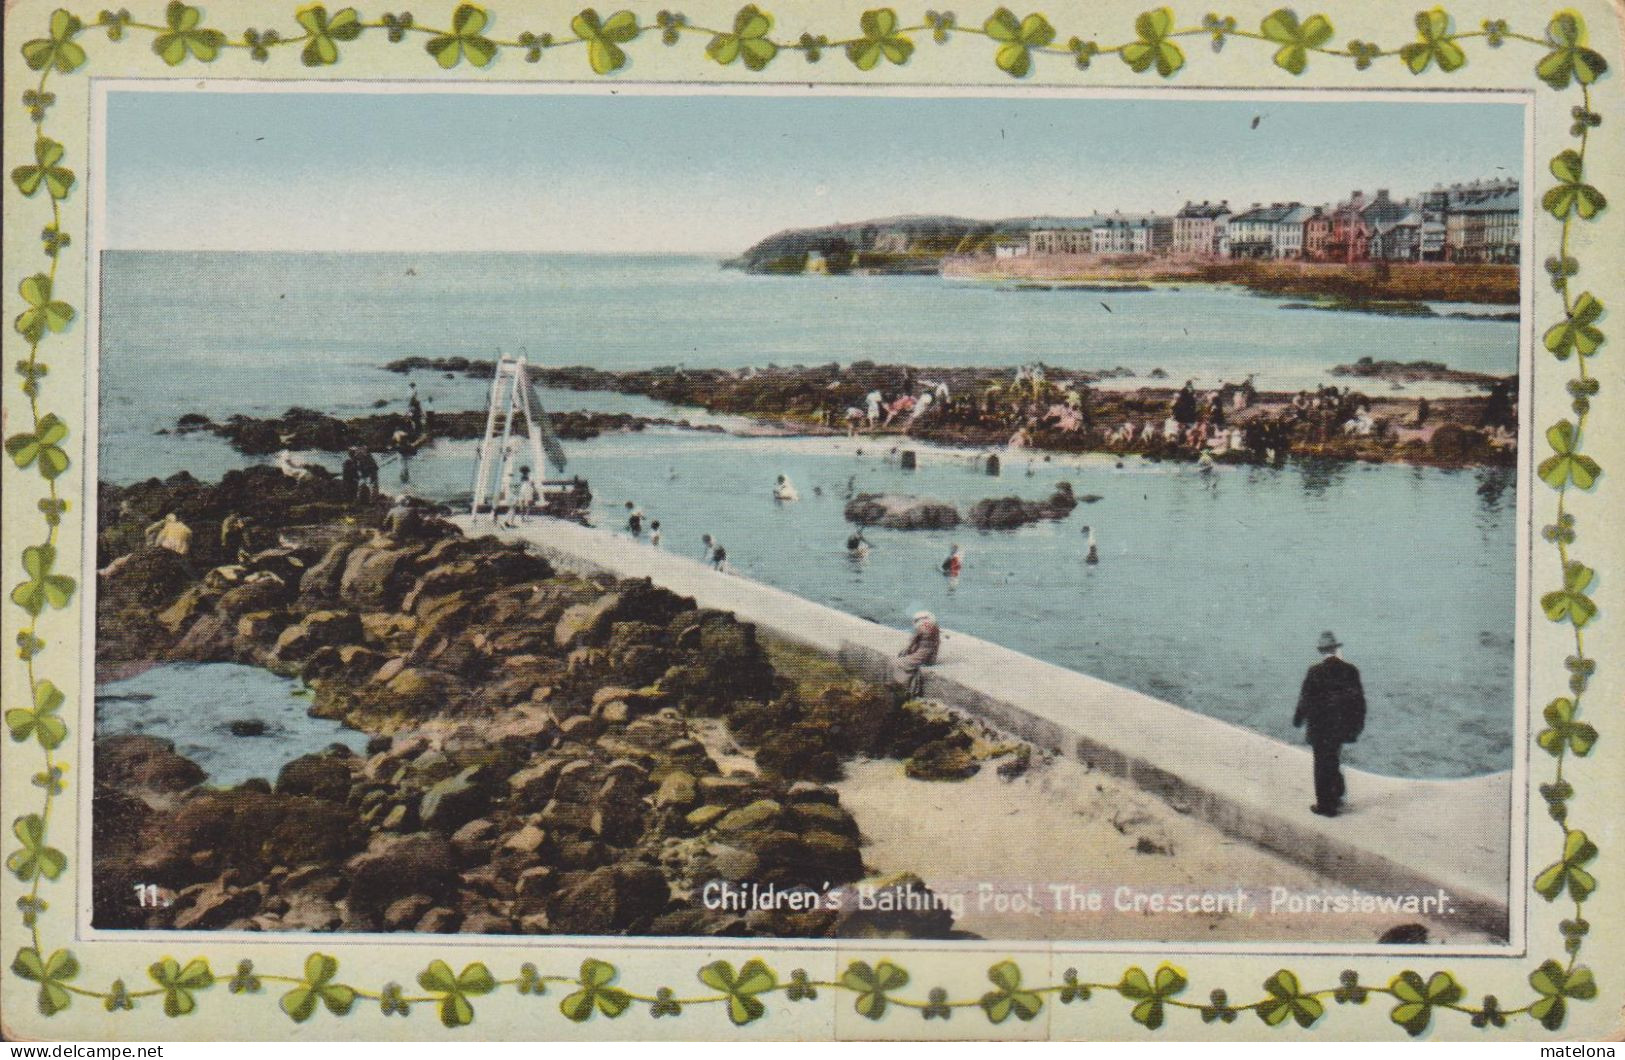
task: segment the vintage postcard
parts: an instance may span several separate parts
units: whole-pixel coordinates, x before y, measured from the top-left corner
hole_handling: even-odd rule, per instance
[[[411,7],[135,0],[116,10],[19,0],[5,17],[4,763],[0,1018],[12,1039],[978,1038],[1575,1041],[1619,1035],[1624,975],[1619,504],[1612,478],[1625,453],[1610,309],[1625,300],[1620,12],[1606,2],[1155,6],[1154,0],[929,10],[844,2],[603,7],[443,0]]]

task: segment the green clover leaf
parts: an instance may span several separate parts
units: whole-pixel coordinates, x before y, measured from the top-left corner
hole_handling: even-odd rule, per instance
[[[338,970],[338,961],[331,956],[315,953],[306,958],[304,981],[281,998],[280,1008],[297,1023],[305,1022],[314,1014],[319,1000],[334,1015],[342,1016],[348,1013],[356,1000],[356,991],[348,986],[331,982]]]
[[[1529,983],[1542,997],[1530,1007],[1530,1014],[1549,1030],[1555,1031],[1563,1024],[1566,1011],[1566,999],[1591,1000],[1597,996],[1598,988],[1591,971],[1583,966],[1567,971],[1556,960],[1547,960],[1529,975]]]
[[[1062,985],[1058,995],[1058,1000],[1063,1004],[1090,1000],[1091,990],[1087,984],[1080,983],[1077,969],[1070,967],[1063,972]]]
[[[1603,313],[1604,306],[1587,291],[1576,299],[1571,310],[1563,322],[1555,325],[1546,332],[1543,340],[1545,347],[1560,360],[1565,360],[1574,352],[1578,352],[1582,357],[1591,356],[1606,342],[1606,336],[1595,325]]]
[[[33,617],[39,615],[47,604],[59,609],[68,605],[77,583],[70,577],[52,573],[57,551],[53,545],[35,545],[24,548],[22,559],[24,570],[29,576],[27,581],[18,584],[11,593],[11,600]]]
[[[948,1002],[948,995],[946,989],[939,987],[934,987],[928,992],[926,1005],[920,1011],[923,1019],[927,1020],[938,1019],[949,1020],[952,1015],[952,1009]]]
[[[1565,565],[1563,589],[1543,595],[1541,599],[1542,608],[1549,619],[1554,622],[1570,621],[1577,628],[1582,628],[1595,616],[1597,609],[1595,603],[1584,593],[1595,577],[1595,571],[1576,561],[1572,561]]]
[[[855,1008],[858,1013],[866,1018],[877,1021],[883,1017],[888,1005],[888,993],[900,989],[909,982],[909,975],[905,970],[889,961],[883,960],[874,967],[863,961],[854,961],[841,976],[840,981],[843,986],[857,993]]]
[[[37,1003],[39,1011],[46,1016],[52,1016],[68,1007],[71,993],[60,984],[75,978],[80,970],[77,961],[68,950],[57,950],[44,960],[37,948],[29,947],[19,950],[11,966],[12,971],[22,979],[40,984]]]
[[[296,20],[305,28],[310,39],[301,55],[303,64],[311,67],[336,63],[339,55],[337,42],[357,40],[362,31],[360,16],[354,8],[345,8],[330,17],[323,6],[315,5],[298,10]]]
[[[1188,981],[1179,970],[1168,964],[1163,964],[1158,968],[1153,981],[1140,967],[1130,967],[1116,989],[1122,996],[1137,1002],[1131,1011],[1131,1019],[1151,1030],[1157,1030],[1164,1022],[1164,1000],[1183,991]]]
[[[38,343],[47,332],[64,332],[75,317],[75,309],[66,303],[52,298],[52,280],[47,274],[39,273],[24,279],[19,285],[19,292],[30,307],[16,318],[15,328],[30,343]]]
[[[1450,32],[1450,16],[1438,7],[1416,14],[1415,21],[1418,32],[1418,41],[1402,46],[1398,52],[1413,74],[1420,75],[1435,61],[1442,72],[1451,73],[1466,64],[1465,52],[1452,38]]]
[[[190,1014],[197,1007],[194,992],[206,989],[215,982],[205,958],[194,958],[183,967],[173,958],[166,957],[148,967],[149,976],[164,989],[164,1013],[171,1018]]]
[[[594,9],[587,8],[573,19],[571,25],[578,38],[587,43],[589,62],[594,72],[601,75],[616,71],[626,64],[626,54],[618,45],[634,40],[640,33],[636,15],[626,10],[619,11],[602,21]]]
[[[52,750],[61,745],[67,734],[66,724],[56,714],[65,701],[65,695],[49,680],[41,679],[35,683],[33,691],[33,707],[13,709],[5,713],[4,719],[13,740],[20,742],[34,736],[44,750]]]
[[[711,963],[699,970],[698,977],[702,983],[727,995],[729,1018],[734,1025],[741,1026],[760,1018],[765,1012],[765,1007],[756,995],[772,990],[778,985],[775,975],[762,961],[754,959],[743,964],[736,975],[730,962],[719,960]]]
[[[1546,35],[1553,48],[1536,67],[1536,75],[1556,90],[1564,90],[1575,79],[1585,86],[1592,83],[1609,68],[1603,56],[1591,49],[1584,47],[1585,31],[1584,23],[1579,16],[1570,11],[1564,11],[1553,18],[1548,25]]]
[[[632,1000],[625,991],[611,985],[619,974],[614,965],[590,957],[582,962],[578,979],[580,989],[564,998],[560,1004],[560,1010],[568,1019],[578,1023],[588,1021],[596,1011],[611,1019],[618,1017],[630,1006]]]
[[[1033,13],[1020,20],[1007,8],[1000,6],[984,24],[983,29],[987,36],[1001,43],[995,57],[996,66],[1011,76],[1018,78],[1026,76],[1031,70],[1031,51],[1049,45],[1055,38],[1056,32],[1041,13]]]
[[[59,9],[52,14],[49,26],[49,37],[25,42],[21,50],[28,68],[37,72],[48,67],[60,73],[70,73],[85,63],[87,54],[73,39],[83,28],[81,21],[67,10]]]
[[[1013,1013],[1023,1022],[1032,1021],[1042,1008],[1042,999],[1036,992],[1021,989],[1022,977],[1019,965],[1007,960],[994,965],[989,969],[988,978],[998,989],[984,994],[979,1003],[991,1023],[998,1024],[1004,1022]]]
[[[1553,488],[1561,488],[1571,480],[1579,489],[1590,489],[1601,474],[1600,466],[1591,457],[1575,451],[1578,435],[1575,426],[1565,419],[1549,429],[1546,436],[1555,454],[1542,462],[1538,470],[1539,476]]]
[[[496,982],[483,963],[476,962],[468,964],[461,973],[455,975],[445,961],[436,959],[418,977],[419,984],[426,991],[440,995],[438,1011],[441,1022],[447,1029],[465,1026],[472,1022],[475,1010],[467,997],[488,994],[496,988]]]
[[[1260,1017],[1268,1026],[1278,1026],[1290,1015],[1301,1028],[1308,1028],[1324,1014],[1324,1006],[1319,1000],[1303,991],[1296,976],[1290,970],[1282,969],[1265,981],[1264,988],[1271,998],[1260,1004],[1257,1010]]]
[[[1582,219],[1588,220],[1607,207],[1607,199],[1596,187],[1583,182],[1583,159],[1579,152],[1568,148],[1550,162],[1550,171],[1561,182],[1546,192],[1542,200],[1542,206],[1560,220],[1565,220],[1577,212]]]
[[[66,436],[68,426],[52,413],[41,417],[36,431],[16,434],[6,441],[5,449],[20,470],[38,462],[40,474],[49,481],[58,477],[69,467],[69,458],[59,444]]]
[[[1335,35],[1332,25],[1324,15],[1315,14],[1301,24],[1292,9],[1282,8],[1265,17],[1261,25],[1261,33],[1267,38],[1281,45],[1274,55],[1275,64],[1295,75],[1302,74],[1306,67],[1309,50],[1325,45]]]
[[[1135,73],[1142,73],[1154,66],[1158,75],[1169,78],[1184,65],[1185,60],[1181,49],[1167,37],[1173,31],[1174,18],[1170,9],[1165,7],[1143,13],[1136,18],[1135,27],[1139,40],[1124,47],[1120,55]]]
[[[166,20],[170,31],[158,35],[153,41],[153,50],[171,67],[184,61],[188,54],[203,62],[212,62],[226,42],[225,35],[214,29],[198,28],[202,18],[202,11],[179,0],[171,0],[166,10]]]
[[[706,54],[723,66],[742,58],[744,66],[753,71],[761,71],[774,58],[778,50],[777,45],[766,36],[773,24],[772,17],[761,11],[754,5],[748,5],[737,12],[732,32],[716,34],[706,47]]]
[[[1553,901],[1567,889],[1574,900],[1579,903],[1596,889],[1596,878],[1584,866],[1597,856],[1598,848],[1583,832],[1575,830],[1567,832],[1562,859],[1542,871],[1535,879],[1533,885],[1536,892],[1549,901]]]
[[[862,71],[872,70],[882,57],[897,66],[907,62],[914,48],[913,41],[898,32],[898,17],[891,8],[867,11],[860,17],[860,27],[864,35],[862,40],[850,42],[845,49],[850,61]]]
[[[1425,1032],[1431,1020],[1432,1011],[1435,1006],[1455,1004],[1464,996],[1464,990],[1448,972],[1437,972],[1425,982],[1417,972],[1406,970],[1390,982],[1390,989],[1401,1002],[1390,1013],[1391,1020],[1405,1029],[1410,1036],[1416,1037]]]
[[[453,13],[451,33],[437,35],[426,41],[425,48],[443,69],[452,69],[466,56],[469,62],[476,67],[485,67],[493,61],[497,53],[497,46],[491,39],[481,34],[489,19],[484,10],[472,4],[462,4]]]
[[[1578,708],[1574,701],[1566,697],[1555,698],[1545,709],[1544,716],[1547,726],[1535,737],[1539,746],[1555,757],[1563,754],[1566,749],[1581,757],[1588,754],[1598,738],[1597,730],[1589,724],[1575,720]]]
[[[64,157],[64,147],[59,143],[44,137],[38,137],[34,146],[35,164],[16,167],[10,176],[24,196],[33,196],[43,184],[51,198],[58,200],[66,198],[75,180],[74,172],[57,164]]]

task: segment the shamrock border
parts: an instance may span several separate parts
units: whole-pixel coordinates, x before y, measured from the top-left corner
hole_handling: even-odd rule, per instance
[[[1314,56],[1352,61],[1358,70],[1395,58],[1414,74],[1455,72],[1468,62],[1462,41],[1530,44],[1546,49],[1535,75],[1555,92],[1579,89],[1570,146],[1553,158],[1541,209],[1560,223],[1558,252],[1545,263],[1564,310],[1541,340],[1552,357],[1575,366],[1567,385],[1573,414],[1545,431],[1551,450],[1537,474],[1555,494],[1555,519],[1542,530],[1562,571],[1562,586],[1539,597],[1545,617],[1572,630],[1568,693],[1550,700],[1535,743],[1553,759],[1553,778],[1539,788],[1560,835],[1560,856],[1532,879],[1533,892],[1553,904],[1566,894],[1574,912],[1559,925],[1564,956],[1543,961],[1528,978],[1534,997],[1508,1010],[1491,994],[1474,1006],[1452,973],[1403,970],[1384,985],[1362,984],[1356,971],[1344,971],[1337,985],[1306,988],[1288,968],[1268,976],[1257,1000],[1232,1005],[1225,989],[1212,989],[1206,1004],[1181,998],[1189,984],[1185,971],[1165,962],[1150,973],[1134,965],[1114,981],[1087,981],[1069,968],[1057,984],[1027,986],[1015,961],[996,961],[986,973],[993,990],[955,1001],[940,987],[920,998],[899,995],[912,977],[890,960],[852,961],[836,979],[816,982],[798,968],[784,981],[762,960],[710,962],[696,973],[706,993],[679,997],[670,986],[639,992],[618,984],[618,968],[590,956],[573,976],[541,974],[532,962],[500,981],[477,960],[459,972],[437,959],[418,975],[416,993],[393,982],[371,989],[339,982],[336,958],[312,952],[299,975],[262,973],[244,959],[226,985],[229,994],[261,994],[269,983],[287,987],[278,1005],[296,1023],[321,1010],[344,1016],[365,999],[385,1017],[430,1004],[448,1029],[474,1021],[473,999],[507,987],[524,996],[563,991],[559,1012],[576,1024],[642,1007],[658,1019],[697,1005],[722,1005],[736,1027],[764,1017],[766,996],[782,992],[788,1002],[813,1000],[821,990],[851,993],[857,1014],[877,1022],[898,1008],[945,1021],[958,1009],[980,1008],[991,1025],[1036,1019],[1046,1000],[1068,1005],[1112,993],[1131,1003],[1129,1019],[1151,1031],[1163,1027],[1170,1009],[1197,1012],[1203,1023],[1231,1023],[1250,1010],[1268,1026],[1314,1027],[1326,1014],[1325,1000],[1358,1005],[1379,994],[1395,1001],[1389,1019],[1415,1038],[1427,1031],[1436,1011],[1460,1014],[1478,1028],[1503,1028],[1513,1019],[1531,1019],[1551,1032],[1563,1027],[1570,1002],[1594,1000],[1599,991],[1592,971],[1578,963],[1589,927],[1583,912],[1598,882],[1586,867],[1599,849],[1570,819],[1569,759],[1589,756],[1599,736],[1580,708],[1597,663],[1585,651],[1585,631],[1598,615],[1589,591],[1597,573],[1578,559],[1574,493],[1593,491],[1602,468],[1582,447],[1600,385],[1587,366],[1605,342],[1602,303],[1589,292],[1574,293],[1573,235],[1607,208],[1606,196],[1584,178],[1590,132],[1601,124],[1590,88],[1608,70],[1604,57],[1587,47],[1584,21],[1574,11],[1558,11],[1540,36],[1513,30],[1506,19],[1485,20],[1479,29],[1459,31],[1438,6],[1415,15],[1415,38],[1392,48],[1354,39],[1336,48],[1330,19],[1282,8],[1264,17],[1257,32],[1241,29],[1235,17],[1208,14],[1199,25],[1180,26],[1168,6],[1144,12],[1133,21],[1134,37],[1111,45],[1073,35],[1063,46],[1046,15],[998,8],[978,28],[933,10],[906,27],[889,7],[863,13],[854,36],[805,33],[796,41],[772,37],[774,18],[753,4],[739,9],[730,28],[705,27],[664,9],[649,23],[628,9],[603,17],[589,7],[570,20],[568,32],[488,36],[489,9],[461,2],[444,28],[418,24],[409,12],[365,20],[354,7],[302,6],[293,15],[300,35],[248,28],[234,36],[204,25],[201,8],[171,0],[160,24],[105,10],[90,24],[64,8],[53,11],[45,35],[20,44],[22,59],[40,78],[20,99],[35,128],[34,161],[10,173],[13,191],[50,206],[40,239],[46,267],[18,284],[25,307],[13,324],[29,349],[17,366],[31,426],[5,440],[10,487],[32,470],[43,483],[40,536],[21,550],[22,580],[9,598],[28,617],[16,637],[32,705],[5,711],[11,741],[39,747],[41,807],[11,822],[20,847],[8,853],[6,869],[30,887],[17,903],[30,941],[14,953],[9,972],[35,985],[39,1012],[58,1016],[78,997],[118,1013],[150,998],[170,1017],[185,1017],[217,979],[205,959],[155,961],[137,989],[117,977],[105,990],[82,986],[79,961],[68,948],[48,949],[40,928],[46,888],[59,887],[69,859],[49,843],[51,812],[63,792],[67,762],[56,754],[68,737],[63,694],[42,671],[49,645],[38,635],[41,614],[69,607],[78,586],[55,566],[69,500],[59,484],[70,468],[67,422],[44,407],[42,346],[69,329],[77,310],[54,296],[59,263],[71,243],[62,207],[77,185],[63,145],[47,136],[51,80],[83,70],[90,58],[80,40],[99,29],[111,43],[149,34],[152,50],[168,67],[215,60],[223,49],[244,49],[258,62],[295,47],[305,67],[328,67],[341,60],[341,45],[380,31],[396,44],[413,35],[440,68],[489,67],[504,50],[535,64],[549,51],[582,46],[593,74],[610,76],[627,63],[626,47],[656,36],[668,47],[702,36],[709,59],[759,72],[785,53],[798,52],[812,64],[834,49],[861,72],[907,63],[924,32],[938,45],[980,37],[994,44],[994,67],[1018,80],[1055,55],[1086,71],[1097,58],[1115,55],[1134,71],[1170,78],[1188,62],[1179,41],[1206,36],[1217,53],[1232,39],[1274,46],[1273,64],[1296,77]],[[22,749],[7,746],[5,756],[16,765]]]

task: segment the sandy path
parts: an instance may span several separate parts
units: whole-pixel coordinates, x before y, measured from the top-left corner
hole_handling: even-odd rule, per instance
[[[878,873],[914,871],[938,894],[959,894],[964,908],[955,925],[987,938],[1244,942],[1278,940],[1372,943],[1397,924],[1424,924],[1433,943],[1483,944],[1493,939],[1435,918],[1404,911],[1293,912],[1284,904],[1272,912],[1272,888],[1283,888],[1295,898],[1350,895],[1349,889],[1225,835],[1205,823],[1186,817],[1139,789],[1070,761],[1035,757],[1031,771],[1011,781],[998,776],[992,762],[966,782],[922,782],[905,777],[901,762],[864,760],[847,764],[847,778],[835,786],[863,829],[865,861]],[[1149,902],[1210,893],[1210,912],[1151,911]],[[1099,911],[1088,909],[1090,894],[1098,895]]]

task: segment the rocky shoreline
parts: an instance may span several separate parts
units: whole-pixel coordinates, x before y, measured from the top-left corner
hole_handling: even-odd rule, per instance
[[[972,724],[845,675],[778,667],[752,627],[648,583],[563,574],[517,545],[465,536],[427,507],[398,510],[347,501],[339,481],[319,472],[302,481],[256,466],[205,485],[184,474],[127,487],[100,486],[98,673],[177,661],[245,663],[302,679],[312,692],[313,711],[371,735],[364,756],[336,747],[285,763],[275,775],[223,789],[207,786],[201,768],[151,736],[97,734],[94,797],[94,924],[101,928],[697,935],[952,937],[952,917],[912,874],[873,878],[862,856],[860,827],[829,785],[855,756],[900,759],[915,778],[944,780],[974,774],[990,751]],[[701,897],[716,882],[816,893],[862,884],[902,909],[717,909]],[[142,527],[172,512],[193,531],[187,555],[142,543]],[[247,519],[252,541],[223,540],[219,528],[232,515]],[[132,903],[134,884],[157,884],[162,900],[155,909]]]
[[[733,370],[668,367],[614,372],[580,366],[537,370],[538,381],[555,388],[622,393],[754,420],[804,434],[841,434],[845,409],[865,407],[867,394],[877,389],[889,397],[941,382],[953,396],[947,411],[863,427],[862,434],[895,443],[910,438],[953,447],[1004,450],[1019,429],[1023,447],[1041,453],[1135,454],[1161,460],[1197,461],[1199,452],[1186,445],[1169,444],[1160,432],[1178,392],[1161,368],[1148,372],[1149,385],[1133,389],[1098,387],[1100,381],[1134,376],[1126,367],[1095,373],[1046,368],[1044,398],[1022,397],[1009,369],[886,365],[860,360],[854,363]],[[1227,423],[1245,430],[1250,426],[1272,441],[1218,454],[1220,463],[1265,463],[1270,452],[1310,459],[1410,464],[1435,467],[1510,466],[1516,459],[1515,447],[1493,425],[1497,386],[1515,387],[1516,379],[1427,365],[1426,370],[1391,372],[1384,362],[1368,372],[1362,364],[1334,368],[1333,375],[1371,378],[1389,388],[1384,393],[1340,395],[1338,404],[1368,409],[1371,432],[1351,435],[1303,416],[1294,404],[1302,395],[1259,391],[1245,409],[1230,411]],[[489,365],[457,357],[402,359],[382,366],[401,375],[420,370],[484,376]],[[1413,398],[1391,392],[1408,381],[1449,381],[1491,391],[1484,396]],[[1064,429],[1048,417],[1064,396],[1063,387],[1087,394],[1074,429]],[[1113,436],[1127,422],[1138,428],[1131,440]],[[1157,436],[1146,439],[1140,430],[1154,424]]]
[[[394,448],[394,432],[411,428],[410,420],[400,413],[383,413],[346,419],[295,406],[278,417],[265,418],[236,414],[219,423],[197,412],[181,416],[173,430],[179,434],[203,431],[221,437],[240,453],[263,456],[281,450],[343,452],[360,445],[376,453]],[[640,416],[624,413],[568,411],[548,414],[550,426],[559,439],[588,440],[609,432],[637,432],[653,426],[720,433],[718,425],[696,425],[685,419]],[[488,415],[483,409],[434,414],[427,431],[431,439],[470,440],[482,437]]]

